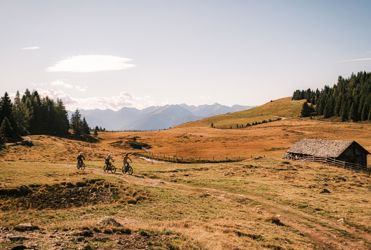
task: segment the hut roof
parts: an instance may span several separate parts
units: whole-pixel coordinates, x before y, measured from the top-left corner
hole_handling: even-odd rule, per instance
[[[333,157],[335,158],[340,156],[348,147],[354,143],[356,144],[368,154],[370,153],[356,142],[348,140],[333,140],[311,139],[303,139],[292,146],[288,151],[288,153],[302,154],[320,157]]]

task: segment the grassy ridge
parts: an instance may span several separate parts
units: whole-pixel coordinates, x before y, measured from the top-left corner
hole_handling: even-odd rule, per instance
[[[179,127],[202,127],[209,126],[213,123],[214,127],[225,127],[232,126],[238,124],[243,124],[255,122],[260,122],[264,120],[274,119],[278,117],[285,117],[290,118],[299,116],[303,104],[305,100],[292,101],[290,97],[287,97],[269,102],[263,105],[247,110],[236,112],[224,114],[203,119],[198,121],[186,123]]]

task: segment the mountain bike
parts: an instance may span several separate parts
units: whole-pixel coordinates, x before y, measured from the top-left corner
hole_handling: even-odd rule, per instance
[[[85,168],[86,167],[84,162],[82,161],[78,161],[77,164],[77,169],[80,170],[84,170]]]
[[[132,175],[133,173],[133,169],[132,167],[128,162],[125,167],[125,165],[123,166],[122,167],[122,172],[123,174],[127,174]]]
[[[105,164],[103,168],[104,172],[106,173],[110,172],[111,173],[115,173],[116,171],[116,167],[112,164]]]

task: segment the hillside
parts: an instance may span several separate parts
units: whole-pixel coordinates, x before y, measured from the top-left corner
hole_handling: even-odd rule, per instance
[[[212,124],[217,128],[229,128],[232,126],[249,123],[272,119],[273,120],[279,117],[290,118],[299,117],[302,106],[305,100],[292,101],[290,97],[280,99],[271,101],[263,105],[257,107],[242,111],[224,114],[206,118],[201,120],[180,125],[180,127],[204,127],[209,126]]]
[[[115,158],[121,159],[123,152],[137,151],[127,146],[127,142],[135,138],[139,142],[143,142],[151,145],[150,152],[159,155],[164,155],[188,158],[220,159],[240,157],[247,158],[266,155],[280,159],[287,149],[294,143],[303,138],[311,138],[355,140],[371,151],[371,123],[356,123],[325,121],[305,119],[285,119],[280,121],[253,126],[243,129],[215,129],[208,127],[179,127],[167,130],[136,132],[99,132],[100,141],[96,143],[90,143],[55,137],[38,135],[29,136],[34,143],[34,147],[16,146],[9,146],[7,150],[0,155],[0,160],[15,161],[22,160],[62,162],[74,162],[78,152],[84,151],[88,159],[103,162],[104,157],[109,153],[113,154]],[[369,162],[371,162],[371,155],[369,155]]]
[[[215,129],[207,127],[183,127],[159,131],[133,132],[99,132],[100,141],[94,144],[50,136],[30,136],[35,146],[10,146],[0,154],[0,203],[2,227],[0,238],[0,249],[10,249],[21,244],[27,246],[36,245],[42,249],[82,249],[87,246],[96,249],[143,249],[155,246],[159,249],[369,249],[371,240],[368,222],[371,217],[369,207],[370,201],[370,175],[341,168],[315,163],[282,159],[282,155],[293,143],[302,138],[352,139],[357,141],[367,149],[371,149],[371,124],[323,121],[306,119],[285,119],[280,121],[253,126],[245,129]],[[178,156],[188,158],[207,158],[244,157],[243,162],[200,164],[179,164],[151,161],[133,157],[134,176],[123,175],[120,170],[115,174],[104,173],[102,169],[104,155],[112,153],[117,167],[121,167],[122,153],[132,151],[125,142],[134,138],[139,142],[145,142],[153,146],[149,151],[159,155]],[[75,170],[75,156],[80,151],[85,151],[87,168],[84,172]],[[31,222],[42,229],[34,232],[20,232],[13,230],[18,224]],[[108,215],[124,226],[108,226],[101,223]],[[21,239],[16,242],[9,239]]]
[[[303,138],[313,138],[355,140],[367,149],[371,151],[371,124],[298,118],[302,102],[283,98],[250,110],[222,115],[211,118],[217,124],[230,124],[237,121],[256,121],[278,117],[287,118],[274,122],[260,124],[242,129],[215,129],[196,121],[197,126],[181,126],[167,130],[135,132],[99,132],[97,144],[44,135],[30,135],[33,147],[8,144],[6,149],[0,152],[0,208],[4,231],[0,229],[0,249],[11,249],[21,243],[25,246],[37,246],[41,249],[53,249],[59,246],[68,249],[150,249],[153,245],[160,249],[369,249],[371,238],[368,222],[371,217],[369,208],[370,201],[369,174],[317,163],[281,159],[292,144]],[[171,158],[196,160],[205,159],[214,162],[202,164],[191,160],[188,164],[172,163],[131,156],[134,175],[130,176],[121,173],[122,159],[125,152],[138,152]],[[111,153],[119,170],[115,174],[103,173],[104,157]],[[76,156],[81,151],[85,153],[87,169],[78,172],[75,166]],[[18,226],[29,222],[42,229],[32,232],[20,232],[13,229]],[[151,145],[145,150],[136,149],[131,146],[133,142]],[[102,224],[108,217],[119,223],[115,226]],[[236,162],[225,161],[237,158]]]

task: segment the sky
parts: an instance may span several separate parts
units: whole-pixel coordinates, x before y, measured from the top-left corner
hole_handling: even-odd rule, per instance
[[[340,74],[347,78],[352,72],[371,71],[371,1],[351,0],[346,1],[262,0],[252,1],[224,0],[149,0],[121,1],[105,0],[66,0],[62,1],[52,0],[0,0],[0,92],[14,93],[19,89],[22,93],[26,88],[38,90],[41,94],[61,98],[69,109],[119,109],[125,106],[142,108],[152,105],[188,103],[193,105],[219,103],[227,105],[259,105],[274,99],[292,95],[294,89],[321,88],[326,84],[333,85]]]

